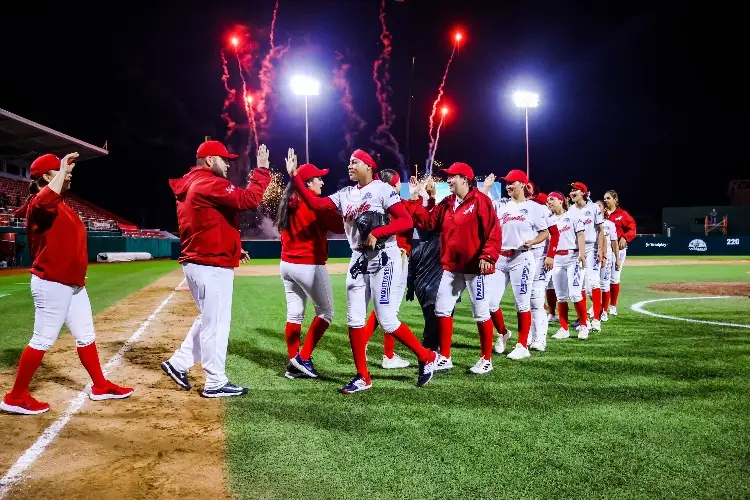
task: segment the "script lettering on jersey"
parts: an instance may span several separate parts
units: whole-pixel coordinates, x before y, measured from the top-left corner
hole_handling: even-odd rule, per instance
[[[501,224],[505,224],[510,221],[524,221],[526,220],[524,216],[523,215],[513,216],[508,213],[504,213],[501,219]]]
[[[589,218],[587,218],[584,222],[585,225],[588,225],[593,223],[593,220]]]
[[[369,203],[364,203],[356,208],[352,205],[348,205],[346,211],[343,216],[344,221],[351,221],[355,219],[361,214],[369,210],[371,207]]]

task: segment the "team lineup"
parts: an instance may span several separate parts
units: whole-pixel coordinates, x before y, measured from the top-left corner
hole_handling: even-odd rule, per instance
[[[280,271],[288,309],[284,334],[289,360],[284,375],[290,379],[319,377],[311,356],[334,318],[332,282],[326,268],[328,232],[345,234],[352,251],[346,279],[346,321],[356,374],[340,391],[349,394],[372,388],[367,355],[368,345],[378,327],[384,332],[382,368],[407,368],[411,363],[394,352],[397,339],[418,358],[417,386],[427,385],[437,371],[453,369],[451,349],[455,308],[466,289],[479,336],[480,356],[469,372],[480,376],[493,370],[492,355],[506,353],[512,333],[507,329],[500,304],[508,284],[513,294],[518,326],[517,341],[506,357],[512,361],[530,357],[532,350],[546,351],[549,323],[560,321],[553,339],[569,338],[573,327],[582,341],[617,313],[620,279],[628,245],[636,235],[635,220],[620,207],[616,191],[607,191],[601,202],[592,201],[586,184],[573,181],[568,192],[541,193],[522,171],[513,169],[503,178],[508,196],[494,201],[487,195],[495,180],[491,174],[479,188],[470,165],[458,162],[443,170],[451,193],[437,203],[434,179],[409,179],[409,199],[402,199],[397,190],[402,181],[396,171],[380,168],[377,154],[357,149],[351,156],[347,170],[352,184],[327,197],[320,196],[328,170],[309,164],[297,166],[297,157],[291,148],[285,160],[290,179],[279,204],[276,221],[282,244]],[[200,396],[211,398],[247,395],[249,389],[233,383],[225,375],[235,268],[248,258],[240,243],[239,212],[257,209],[271,180],[268,149],[262,144],[247,188],[237,188],[226,179],[230,159],[236,158],[219,141],[205,141],[197,150],[195,166],[182,178],[169,181],[175,197],[181,248],[179,261],[199,312],[182,344],[160,367],[181,389],[190,390],[189,370],[199,362],[207,377]],[[70,187],[76,152],[60,159],[50,154],[37,158],[31,166],[31,193],[24,206],[32,264],[31,288],[36,312],[33,336],[20,358],[14,385],[0,403],[0,410],[20,415],[48,412],[50,406],[33,398],[28,387],[45,354],[55,342],[64,323],[76,339],[79,357],[92,379],[91,400],[128,398],[135,390],[117,385],[103,376],[95,343],[94,323],[84,280],[88,264],[85,225],[60,196]],[[422,341],[398,317],[403,298],[418,301],[424,318]],[[302,340],[302,325],[308,299],[316,314]],[[569,323],[569,300],[574,306],[578,322]]]

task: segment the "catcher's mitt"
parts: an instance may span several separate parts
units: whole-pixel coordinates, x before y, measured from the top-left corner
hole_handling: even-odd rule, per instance
[[[375,211],[366,211],[359,215],[355,220],[355,224],[359,232],[361,240],[360,243],[364,244],[365,240],[375,228],[380,227],[387,224],[388,222],[386,215]],[[379,238],[374,250],[381,250],[384,248],[387,238]]]

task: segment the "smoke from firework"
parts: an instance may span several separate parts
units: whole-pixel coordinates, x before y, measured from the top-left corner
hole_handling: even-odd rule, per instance
[[[277,17],[279,6],[279,0],[276,0],[270,29],[270,46],[272,51],[274,48],[274,34]]]
[[[270,118],[269,111],[273,106],[273,100],[275,97],[273,90],[276,74],[276,70],[274,66],[274,62],[280,60],[283,55],[290,49],[290,43],[286,45],[276,46],[270,50],[268,54],[264,57],[259,74],[260,89],[259,94],[259,101],[257,107],[260,134],[260,140],[268,140],[268,130],[270,127]]]
[[[347,120],[344,129],[345,149],[338,154],[344,162],[346,156],[352,152],[354,143],[354,138],[366,127],[366,122],[359,116],[354,107],[353,102],[353,98],[348,81],[346,77],[350,64],[344,62],[344,55],[336,51],[335,53],[337,64],[333,69],[333,76],[332,83],[334,87],[341,91],[342,95],[338,102],[346,112]]]

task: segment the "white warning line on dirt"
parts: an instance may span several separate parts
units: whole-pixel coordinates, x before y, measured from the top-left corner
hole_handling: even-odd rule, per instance
[[[75,414],[81,409],[88,397],[91,387],[91,382],[70,401],[67,408],[61,416],[51,424],[35,442],[21,455],[9,470],[0,480],[0,500],[6,496],[12,487],[23,479],[25,473],[41,456]],[[112,358],[104,365],[103,372],[105,376],[120,362],[124,355],[143,334],[156,317],[172,299],[177,292],[172,291],[139,327]],[[178,285],[182,286],[185,280]]]
[[[705,297],[684,297],[657,299],[643,301],[636,303],[631,306],[631,309],[639,313],[663,319],[675,320],[696,323],[706,324],[718,326],[722,326],[742,328],[746,328],[750,329],[750,325],[744,324],[739,324],[692,319],[660,314],[648,311],[644,309],[645,305],[653,303],[672,301],[691,300],[721,299],[734,298],[740,298],[742,297],[728,296],[707,296]]]

